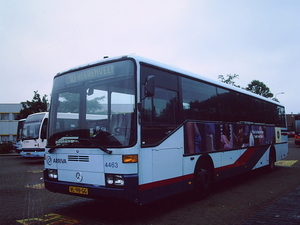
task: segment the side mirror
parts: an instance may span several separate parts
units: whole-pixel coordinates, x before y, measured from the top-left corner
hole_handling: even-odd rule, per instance
[[[148,97],[153,97],[155,93],[155,76],[153,75],[149,75],[147,78],[147,80],[145,86],[145,98]]]

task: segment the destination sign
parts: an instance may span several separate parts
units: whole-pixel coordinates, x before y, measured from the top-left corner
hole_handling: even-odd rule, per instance
[[[112,75],[114,75],[115,66],[112,62],[112,64],[108,64],[99,66],[93,67],[86,69],[77,71],[67,74],[66,83],[69,84],[81,82],[97,78],[105,76],[103,77],[106,77]]]

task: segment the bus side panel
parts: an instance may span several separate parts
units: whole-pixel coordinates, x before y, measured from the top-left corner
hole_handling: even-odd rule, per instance
[[[287,129],[285,128],[281,128],[281,140],[280,145],[277,145],[277,146],[280,150],[279,149],[280,153],[280,154],[276,154],[277,160],[277,161],[282,159],[286,157],[287,155],[288,157],[288,136]],[[276,148],[276,153],[277,153],[277,149]]]
[[[284,159],[287,155],[288,157],[288,143],[283,143],[275,145],[276,155],[276,161],[278,161]]]
[[[228,151],[228,156],[234,152],[240,152],[240,157],[236,158],[236,160],[230,161],[227,156],[225,162],[222,157],[226,155],[221,154],[222,162],[223,162],[221,167],[215,167],[215,181],[219,181],[239,174],[256,169],[256,168],[268,165],[269,152],[270,146],[265,145],[265,146],[254,147],[250,147],[246,149],[236,150],[232,150]],[[213,159],[219,160],[220,155],[217,157],[213,155],[217,155],[221,153],[213,153],[211,155]]]

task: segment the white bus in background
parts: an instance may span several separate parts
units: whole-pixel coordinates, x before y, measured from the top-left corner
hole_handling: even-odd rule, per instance
[[[24,157],[44,157],[45,149],[46,144],[47,146],[47,134],[48,116],[48,112],[39,112],[41,113],[36,113],[29,115],[24,123],[21,140],[22,142],[22,147],[20,151],[20,154]]]
[[[26,120],[27,119],[21,119],[18,121],[17,132],[17,141],[15,145],[16,149],[16,150],[19,154],[22,148],[22,142],[21,138],[23,130],[24,124]]]
[[[107,197],[125,199],[139,204],[143,204],[186,191],[192,191],[196,199],[205,197],[215,182],[265,166],[273,171],[276,161],[288,156],[288,147],[284,107],[278,103],[258,95],[173,67],[136,56],[123,56],[104,60],[57,74],[54,79],[49,116],[48,143],[46,148],[44,178],[46,189],[56,192],[92,198],[102,198]],[[60,119],[60,114],[69,112],[79,114],[73,119]],[[94,114],[94,119],[89,118],[88,114]]]
[[[22,146],[20,150],[19,149],[20,154],[24,157],[44,157],[45,151],[45,147],[47,144],[47,140],[48,112],[43,112],[39,113],[35,113],[28,116],[25,121],[23,126],[22,133],[21,142]],[[56,125],[58,129],[66,129],[66,127],[71,127],[74,129],[79,126],[73,121],[78,121],[78,113],[59,113]],[[87,118],[93,121],[95,116],[96,115],[87,115]],[[97,119],[100,117],[98,115]],[[99,129],[98,127],[94,129]]]

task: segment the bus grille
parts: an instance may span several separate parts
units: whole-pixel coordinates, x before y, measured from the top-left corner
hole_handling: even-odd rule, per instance
[[[89,156],[82,156],[72,155],[68,155],[68,161],[81,162],[89,162]]]

